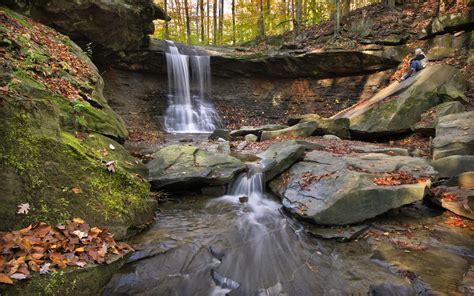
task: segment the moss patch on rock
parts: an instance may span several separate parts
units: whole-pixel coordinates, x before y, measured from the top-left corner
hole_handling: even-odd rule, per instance
[[[119,239],[126,237],[133,227],[145,223],[153,217],[154,203],[150,201],[146,167],[130,155],[117,141],[124,141],[128,134],[123,122],[108,105],[102,94],[103,82],[95,67],[81,50],[66,37],[51,29],[34,22],[2,7],[0,11],[0,44],[5,51],[0,59],[6,70],[0,74],[0,139],[0,217],[1,221],[0,231],[17,229],[39,221],[55,224],[74,217],[81,217],[92,225],[107,228]],[[17,214],[17,206],[21,203],[29,203],[32,209],[26,214]],[[109,172],[106,162],[114,161],[113,165],[115,172]]]

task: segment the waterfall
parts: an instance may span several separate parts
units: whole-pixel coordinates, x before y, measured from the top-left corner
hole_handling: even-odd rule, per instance
[[[165,117],[165,126],[167,131],[173,133],[202,133],[211,132],[221,125],[221,120],[211,103],[207,100],[210,92],[210,57],[207,55],[203,55],[195,49],[187,50],[190,54],[183,54],[173,42],[167,40],[167,48],[166,57],[169,87],[168,104]]]

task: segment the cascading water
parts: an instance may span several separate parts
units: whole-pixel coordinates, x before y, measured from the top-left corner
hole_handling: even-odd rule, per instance
[[[181,53],[176,45],[172,41],[167,41],[167,49],[166,56],[169,87],[169,95],[168,106],[165,117],[165,126],[167,131],[173,133],[202,133],[211,132],[221,125],[221,120],[211,103],[207,101],[209,95],[210,85],[210,57],[199,53],[196,49],[189,50],[189,55]]]

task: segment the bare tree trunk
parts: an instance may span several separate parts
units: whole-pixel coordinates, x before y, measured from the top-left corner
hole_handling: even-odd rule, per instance
[[[199,7],[200,5],[201,21],[201,43],[204,43],[205,34],[204,25],[204,0],[200,0]]]
[[[301,1],[303,0],[296,0],[296,11],[295,28],[295,33],[297,36],[300,32],[301,20]]]
[[[200,42],[199,41],[200,30],[199,29],[199,3],[200,2],[196,1],[196,17],[195,21],[196,31],[196,43]]]
[[[395,0],[384,0],[385,4],[386,5],[391,8],[394,8],[395,6]]]
[[[343,10],[342,14],[343,16],[349,14],[350,10],[350,8],[351,0],[344,0],[343,7],[342,12]]]
[[[210,44],[210,0],[205,1],[208,3],[206,3],[207,9],[206,7],[207,13],[207,44]]]
[[[191,42],[190,38],[191,36],[190,21],[189,17],[189,13],[188,0],[184,0],[185,21],[186,25],[186,29],[187,43],[190,44]]]
[[[334,34],[336,37],[339,33],[340,29],[340,0],[336,0],[336,4],[335,21],[335,27]]]
[[[216,45],[217,45],[217,0],[214,0],[213,5],[213,44]]]
[[[165,20],[165,39],[169,39],[169,32],[168,21]],[[167,1],[169,0],[164,0],[164,11],[166,16],[168,14],[167,5]]]
[[[263,15],[263,0],[257,0],[258,16],[257,23],[258,35],[258,39],[263,39],[265,36],[265,29]]]
[[[235,0],[232,0],[232,33],[233,31],[232,38],[232,43],[235,47],[236,39],[236,28],[235,11]]]
[[[219,43],[222,44],[223,42],[223,36],[224,18],[224,0],[220,0],[219,17]]]

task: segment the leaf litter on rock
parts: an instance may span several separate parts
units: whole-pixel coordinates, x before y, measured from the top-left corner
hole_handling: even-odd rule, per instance
[[[15,280],[21,280],[29,278],[31,272],[39,272],[45,274],[59,269],[63,269],[69,266],[84,267],[88,264],[105,264],[108,256],[112,254],[119,255],[127,251],[134,251],[128,244],[115,241],[110,233],[97,227],[91,227],[83,220],[78,217],[62,225],[52,226],[42,222],[27,227],[17,231],[7,232],[0,232],[0,283],[7,284],[13,284]]]

